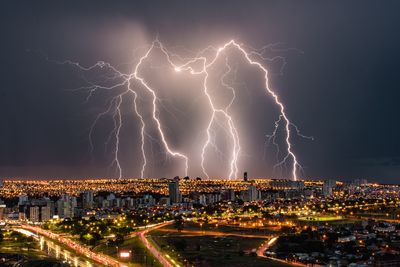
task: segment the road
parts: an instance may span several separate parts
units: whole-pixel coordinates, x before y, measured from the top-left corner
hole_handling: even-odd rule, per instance
[[[126,264],[101,253],[94,252],[87,247],[69,239],[63,236],[41,228],[36,226],[28,225],[22,225],[17,228],[25,229],[56,241],[68,247],[75,252],[104,265],[115,267],[126,267]],[[152,225],[140,231],[134,233],[131,235],[136,235],[155,258],[165,267],[179,267],[180,265],[173,259],[166,254],[165,255],[160,251],[158,247],[152,244],[146,235],[151,231],[170,225],[174,221],[170,221]],[[225,236],[229,236],[229,235],[247,238],[267,238],[269,236],[231,233],[226,233],[214,231],[198,231],[182,230],[181,233],[200,235]],[[265,256],[264,254],[268,247],[274,243],[278,237],[274,237],[260,247],[257,251],[257,256],[267,258],[294,266],[305,266],[305,265],[297,263],[288,262],[278,259]],[[173,232],[178,232],[174,229],[163,229],[160,231]]]
[[[56,241],[66,246],[75,252],[104,265],[115,267],[126,267],[126,264],[104,254],[95,252],[89,249],[89,248],[63,236],[41,228],[36,226],[28,225],[20,225],[19,228],[28,230]],[[129,236],[138,236],[145,246],[162,265],[168,267],[172,267],[179,266],[174,260],[165,256],[153,245],[149,241],[146,236],[147,233],[153,230],[163,227],[172,223],[171,221],[150,225],[144,228],[140,229],[144,229]]]
[[[257,251],[257,256],[262,257],[266,257],[265,254],[264,254],[267,249],[274,243],[275,243],[278,238],[279,237],[272,237],[269,241],[264,243]]]
[[[258,257],[261,257],[266,258],[279,262],[289,265],[294,266],[303,266],[301,267],[307,266],[307,265],[297,262],[291,262],[276,258],[272,257],[265,256],[265,251],[273,244],[277,241],[278,237],[278,236],[271,238],[268,242],[264,243],[256,252]]]
[[[48,255],[57,259],[63,259],[69,262],[72,266],[79,267],[77,266],[84,267],[91,267],[93,266],[92,262],[88,259],[79,254],[74,252],[73,250],[67,249],[63,246],[59,245],[48,238],[47,238],[42,235],[37,235],[32,232],[25,229],[17,228],[13,228],[13,231],[18,232],[26,236],[32,237],[37,240],[40,246],[40,249]]]
[[[207,235],[212,236],[237,236],[245,238],[266,238],[266,239],[270,238],[268,242],[265,242],[256,252],[259,257],[267,258],[273,260],[277,262],[283,263],[289,266],[307,266],[303,264],[295,262],[290,262],[276,258],[268,257],[264,255],[265,251],[274,243],[275,243],[278,238],[278,236],[273,237],[269,236],[261,235],[241,234],[237,233],[229,233],[213,231],[208,231],[186,230],[181,230],[179,231],[175,229],[161,229],[158,231],[169,232],[178,232],[190,235],[194,235],[203,236]],[[164,257],[156,248],[150,248],[148,245],[152,246],[146,238],[145,235],[148,232],[155,229],[155,228],[145,231],[141,232],[139,236],[146,245],[146,246],[152,253],[163,265],[168,267],[179,266],[179,265],[167,256],[168,257]],[[164,227],[166,225],[163,225],[156,228]],[[162,257],[161,260],[158,256]],[[170,261],[173,261],[172,265]]]
[[[91,251],[89,248],[62,236],[36,226],[28,225],[21,225],[20,228],[28,230],[56,241],[66,246],[75,252],[85,256],[88,258],[93,260],[103,265],[115,267],[126,267],[126,263],[120,262],[109,256]]]
[[[167,255],[164,255],[147,239],[146,234],[151,231],[165,226],[172,223],[168,222],[161,225],[139,232],[138,235],[141,240],[145,245],[146,247],[161,264],[166,267],[173,267],[180,266],[176,262]],[[161,229],[158,231],[169,232],[177,232],[189,235],[206,236],[204,235],[213,236],[237,236],[245,238],[270,238],[270,236],[260,235],[243,234],[235,233],[229,233],[213,231],[206,231],[186,230],[166,229]],[[277,240],[277,237],[273,237],[261,247],[257,251],[258,256],[267,258],[290,265],[295,266],[305,266],[298,264],[292,263],[281,260],[264,256],[265,250]]]
[[[168,257],[163,255],[161,251],[159,251],[157,247],[156,247],[147,239],[146,234],[151,231],[168,225],[172,223],[172,221],[170,221],[155,226],[151,228],[146,229],[139,232],[138,231],[138,236],[139,238],[156,259],[165,267],[171,267],[178,266],[180,265],[176,264],[174,260],[169,258]]]
[[[162,229],[159,231],[168,232],[175,232],[183,234],[191,235],[204,236],[236,236],[246,238],[270,238],[270,236],[260,235],[245,234],[235,233],[220,232],[216,231],[200,230],[185,230],[167,229]]]

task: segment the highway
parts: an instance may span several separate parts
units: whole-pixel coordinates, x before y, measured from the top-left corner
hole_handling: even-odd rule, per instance
[[[138,232],[138,236],[143,243],[146,247],[159,262],[165,267],[173,267],[178,266],[180,265],[176,264],[174,260],[163,255],[161,251],[160,251],[147,239],[146,234],[151,231],[159,228],[163,227],[172,223],[172,221],[170,221],[158,225],[151,228],[146,229],[140,232]]]
[[[78,243],[67,238],[62,235],[54,233],[48,230],[43,229],[39,227],[30,225],[20,225],[19,228],[14,229],[23,229],[28,230],[39,235],[45,236],[51,240],[54,240],[66,246],[73,251],[101,264],[114,267],[126,267],[126,264],[104,254],[95,252],[91,250],[87,247]],[[164,266],[169,267],[175,267],[180,266],[172,259],[167,257],[168,255],[164,256],[158,249],[158,248],[151,244],[146,236],[147,233],[151,231],[168,225],[174,221],[162,222],[164,223],[155,224],[140,228],[142,230],[129,235],[132,236],[138,236],[139,238],[156,259]]]
[[[24,229],[45,237],[51,240],[54,240],[66,246],[73,251],[103,265],[115,267],[126,267],[126,263],[121,262],[109,256],[92,251],[87,247],[69,239],[62,235],[54,233],[48,230],[43,229],[37,226],[27,225],[22,225],[14,228],[15,229]],[[146,235],[151,231],[164,227],[173,223],[173,221],[170,221],[151,225],[145,228],[141,228],[138,232],[133,233],[128,236],[137,236],[154,257],[165,267],[179,267],[180,265],[173,259],[166,254],[165,255],[160,251],[158,247],[151,242]],[[200,231],[182,230],[178,231],[186,235],[195,235],[230,236],[237,236],[247,238],[270,238],[270,236],[245,234],[233,233],[227,233],[215,231]],[[295,266],[306,266],[301,264],[289,262],[274,258],[268,257],[264,255],[265,251],[277,240],[277,237],[272,237],[269,241],[263,244],[257,251],[257,256],[267,258]],[[170,232],[178,232],[177,230],[173,229],[161,229],[161,231]]]
[[[25,229],[43,236],[56,241],[66,246],[75,252],[95,261],[103,265],[115,267],[126,267],[126,263],[120,262],[109,256],[91,251],[89,248],[62,236],[36,226],[28,225],[21,225],[20,228]]]
[[[75,253],[71,250],[68,250],[60,246],[54,242],[42,236],[41,235],[39,241],[40,245],[40,249],[44,251],[47,251],[47,254],[56,258],[57,259],[63,259],[70,263],[72,266],[77,267],[92,267],[96,265],[94,264],[93,264],[81,256],[77,256],[80,254]]]
[[[59,245],[55,242],[48,238],[42,235],[38,235],[28,230],[20,228],[13,228],[13,230],[27,236],[35,238],[40,244],[40,250],[44,251],[48,255],[57,259],[65,260],[71,264],[71,266],[78,267],[92,267],[96,265],[88,259],[70,249],[64,247]]]

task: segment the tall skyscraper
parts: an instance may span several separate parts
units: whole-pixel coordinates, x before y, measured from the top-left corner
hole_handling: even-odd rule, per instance
[[[255,187],[257,186],[252,185],[248,187],[248,195],[249,201],[256,201],[260,199],[261,197],[261,192]]]
[[[22,205],[28,202],[29,198],[27,195],[21,195],[19,196],[19,200],[18,204],[21,205]]]
[[[5,216],[4,217],[5,213],[6,205],[3,203],[4,202],[0,200],[0,220],[4,220]]]
[[[28,220],[34,222],[43,222],[49,220],[53,216],[54,208],[54,202],[47,198],[40,199],[33,199],[23,200],[18,204],[19,216],[19,220]]]
[[[244,172],[243,180],[246,181],[248,181],[248,173],[246,172]]]
[[[325,180],[323,186],[323,195],[326,197],[332,196],[333,194],[333,189],[336,185],[336,181],[334,180]]]
[[[45,222],[46,221],[50,220],[52,218],[52,214],[51,207],[49,206],[45,206],[41,207],[41,221]]]
[[[72,197],[68,195],[63,195],[57,202],[58,214],[60,218],[73,218],[75,214],[75,209],[77,205],[76,197]]]
[[[82,206],[83,208],[88,209],[93,208],[94,200],[94,192],[92,191],[84,191],[82,195]]]
[[[179,180],[177,179],[175,179],[169,183],[169,193],[170,203],[172,204],[177,203],[181,203],[182,201],[182,197],[179,188]]]
[[[41,207],[37,206],[32,206],[30,207],[29,208],[29,220],[32,222],[39,222],[40,220],[40,211]]]

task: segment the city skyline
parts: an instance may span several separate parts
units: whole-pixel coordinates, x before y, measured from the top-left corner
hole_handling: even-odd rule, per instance
[[[190,178],[123,180],[125,179],[34,181],[4,181],[0,186],[0,256],[5,267],[33,263],[40,264],[63,263],[65,267],[84,267],[107,266],[123,267],[134,266],[164,266],[168,267],[191,266],[275,266],[279,267],[316,265],[321,266],[397,266],[400,262],[400,185],[387,185],[371,183],[364,179],[359,179],[349,182],[330,180],[319,181],[267,180],[248,180],[245,175],[243,181],[188,179]]]
[[[205,126],[209,120],[209,107],[203,114],[205,102],[193,91],[201,89],[201,80],[191,80],[190,76],[179,69],[178,73],[170,72],[164,55],[156,48],[153,52],[152,59],[146,62],[143,73],[146,82],[151,81],[160,97],[160,120],[171,150],[189,156],[189,176],[241,179],[243,172],[248,171],[250,177],[351,180],[356,178],[385,183],[396,183],[400,173],[398,127],[395,121],[399,112],[396,100],[399,95],[396,82],[399,37],[395,32],[399,20],[394,12],[396,4],[390,1],[376,6],[373,1],[360,3],[313,4],[307,1],[302,3],[274,2],[243,4],[239,1],[188,4],[180,1],[170,5],[159,2],[154,6],[144,2],[120,2],[115,5],[102,2],[58,6],[54,4],[39,5],[23,1],[7,5],[2,11],[2,26],[7,37],[0,45],[5,54],[0,101],[5,128],[0,132],[0,177],[76,178],[99,177],[147,177],[151,178],[185,176],[181,162],[167,153],[161,139],[150,129],[146,138],[147,166],[143,172],[143,159],[140,149],[140,120],[130,117],[129,104],[121,111],[125,119],[121,133],[120,158],[122,175],[115,166],[115,139],[108,137],[114,122],[110,116],[96,126],[92,139],[94,146],[91,156],[89,134],[95,118],[107,109],[115,95],[95,95],[86,103],[88,92],[77,89],[103,77],[102,67],[95,72],[83,73],[72,64],[57,64],[69,60],[87,67],[108,62],[129,74],[154,40],[159,40],[169,52],[175,67],[186,61],[176,58],[192,55],[210,45],[218,48],[234,40],[260,61],[254,51],[265,53],[262,64],[268,71],[269,84],[284,105],[287,117],[297,128],[293,128],[290,140],[293,154],[305,171],[294,170],[293,157],[290,156],[286,168],[277,169],[273,166],[287,155],[287,146],[280,147],[285,152],[276,159],[274,145],[266,146],[268,135],[274,132],[275,121],[281,117],[276,105],[265,93],[262,73],[250,67],[241,54],[231,48],[226,52],[231,73],[227,80],[235,82],[238,102],[234,109],[238,134],[231,134],[234,140],[239,136],[241,147],[236,166],[231,163],[231,144],[219,139],[222,156],[208,147],[204,170],[200,151],[204,148]],[[312,136],[313,140],[295,137],[298,128],[303,135]],[[213,72],[223,77],[226,70],[218,66]],[[150,102],[139,94],[139,100],[150,106]],[[284,142],[285,134],[281,133],[279,142]],[[238,148],[232,148],[234,157]]]

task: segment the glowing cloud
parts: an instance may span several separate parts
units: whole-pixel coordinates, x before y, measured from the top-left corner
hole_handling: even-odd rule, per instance
[[[203,173],[206,177],[210,177],[206,164],[207,153],[210,146],[217,148],[212,139],[212,127],[217,124],[224,128],[229,137],[232,147],[230,154],[228,179],[235,179],[239,177],[238,163],[240,159],[241,145],[239,133],[235,120],[229,109],[236,100],[236,91],[234,87],[228,84],[225,80],[232,69],[227,60],[229,51],[234,50],[240,54],[246,62],[261,74],[264,80],[264,87],[266,95],[270,97],[278,108],[280,113],[278,118],[275,122],[275,127],[273,133],[267,137],[277,147],[277,151],[280,151],[276,140],[279,126],[283,127],[285,135],[284,140],[286,148],[283,157],[279,158],[279,153],[277,153],[278,163],[274,166],[279,166],[289,161],[291,168],[291,176],[293,180],[297,180],[301,166],[293,150],[292,139],[293,134],[308,138],[313,138],[301,135],[298,128],[289,120],[285,107],[278,95],[269,85],[268,70],[262,64],[265,59],[260,51],[247,48],[233,40],[227,42],[218,48],[209,47],[199,52],[197,57],[184,58],[171,52],[156,38],[135,65],[131,73],[123,73],[110,64],[102,61],[88,67],[84,67],[78,63],[70,61],[58,62],[56,63],[72,65],[83,71],[92,71],[98,69],[105,69],[113,74],[112,81],[117,81],[111,85],[90,82],[88,86],[80,88],[88,90],[87,101],[98,90],[118,90],[125,88],[113,97],[104,111],[98,114],[93,123],[89,133],[90,148],[93,150],[92,134],[100,118],[108,114],[112,115],[114,126],[108,141],[112,138],[115,138],[112,164],[117,169],[118,175],[121,179],[123,173],[119,158],[119,154],[121,142],[120,135],[123,122],[121,111],[121,105],[129,95],[133,97],[132,104],[132,110],[140,122],[140,145],[142,161],[140,172],[141,178],[145,177],[149,160],[147,154],[146,141],[148,125],[150,121],[146,119],[137,104],[140,98],[138,88],[139,86],[151,95],[151,120],[156,126],[159,141],[167,155],[181,160],[182,175],[188,175],[190,160],[188,156],[174,148],[167,139],[164,129],[166,125],[162,122],[158,114],[160,100],[155,90],[140,72],[155,50],[163,55],[171,68],[178,75],[186,73],[190,75],[200,76],[202,81],[202,92],[208,102],[208,111],[210,115],[205,129],[206,137],[199,151],[201,160],[200,164]],[[226,70],[220,78],[220,84],[232,92],[228,104],[223,107],[218,107],[210,91],[211,86],[209,80],[210,68],[217,66],[217,60],[225,58]],[[217,121],[217,117],[224,121]]]

